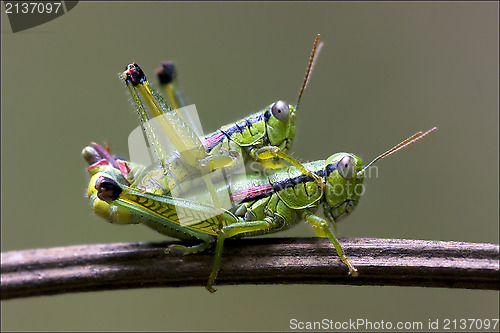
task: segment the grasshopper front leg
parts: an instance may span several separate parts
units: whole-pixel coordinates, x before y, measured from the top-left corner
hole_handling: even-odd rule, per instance
[[[282,159],[286,161],[296,168],[304,174],[313,178],[323,189],[325,186],[323,179],[314,173],[309,170],[301,163],[297,160],[291,156],[282,151],[279,147],[273,146],[266,146],[259,149],[255,152],[255,157],[258,159],[264,160],[277,157]]]
[[[330,239],[336,250],[338,255],[343,263],[348,267],[349,271],[349,275],[354,277],[358,276],[358,272],[356,268],[352,264],[346,256],[340,244],[334,235],[328,227],[327,221],[322,218],[315,215],[305,210],[302,214],[302,218],[312,226],[317,234],[322,236],[325,235]]]

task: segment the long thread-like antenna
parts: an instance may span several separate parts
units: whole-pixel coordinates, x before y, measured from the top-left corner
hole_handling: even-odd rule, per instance
[[[299,104],[300,100],[309,80],[311,74],[315,63],[322,47],[324,43],[323,42],[319,42],[320,36],[320,34],[318,34],[315,39],[311,53],[310,59],[309,62],[304,79],[302,86],[300,90],[295,108],[297,111]]]
[[[364,171],[376,162],[403,149],[420,140],[437,130],[437,127],[433,127],[433,128],[424,133],[420,131],[414,134],[393,147],[375,158],[367,165],[363,169],[357,173],[358,176],[362,175]]]

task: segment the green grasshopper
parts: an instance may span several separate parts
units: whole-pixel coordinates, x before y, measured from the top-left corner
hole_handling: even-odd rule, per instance
[[[286,154],[292,145],[295,136],[296,126],[296,112],[318,56],[323,44],[319,42],[320,35],[318,34],[315,39],[305,76],[295,106],[290,105],[280,100],[273,103],[262,110],[236,122],[222,127],[218,130],[205,136],[202,141],[206,154],[211,155],[225,154],[229,151],[242,151],[244,161],[258,161],[268,168],[272,168],[283,165],[267,158],[263,159],[264,155],[272,154],[293,164],[295,160],[289,160]],[[151,88],[144,75],[132,74],[138,79],[127,77],[126,82],[132,82],[147,103],[154,117],[162,114],[162,105],[168,104],[172,110],[186,105],[178,88],[175,69],[172,63],[165,63],[157,71],[161,86],[167,98],[167,102],[162,102],[160,95]],[[138,100],[131,91],[134,100],[139,108],[141,107]],[[176,130],[164,128],[169,133]],[[136,64],[138,72],[143,72]]]
[[[295,114],[322,45],[319,41],[320,34],[316,36],[305,77],[295,107],[278,100],[263,110],[233,124],[225,126],[200,141],[192,131],[182,117],[172,111],[172,109],[184,106],[184,101],[177,86],[175,70],[172,64],[164,64],[158,74],[167,98],[167,103],[150,85],[140,67],[136,63],[128,65],[122,76],[129,90],[143,124],[145,134],[161,164],[156,170],[156,174],[145,172],[146,168],[142,166],[133,166],[129,163],[121,163],[108,158],[100,161],[100,156],[104,156],[104,149],[95,143],[83,150],[83,156],[90,162],[89,172],[93,174],[99,171],[107,160],[123,174],[122,183],[150,192],[162,194],[170,194],[172,188],[200,172],[206,176],[208,172],[234,163],[234,158],[228,157],[230,152],[234,154],[243,151],[242,156],[245,162],[256,159],[266,167],[276,167],[276,162],[267,163],[269,156],[280,157],[299,168],[301,167],[300,163],[286,154],[292,143],[295,133]],[[177,157],[167,156],[157,139],[154,131],[148,124],[149,118],[139,97],[137,91],[141,94],[153,115],[162,121],[161,126],[180,153]],[[106,212],[108,205],[100,203],[101,208],[93,207],[98,214],[116,223],[116,219]],[[208,180],[206,185],[216,207],[221,206],[212,186]],[[305,173],[315,176],[305,169],[301,169]],[[165,179],[158,181],[162,176],[162,172]]]
[[[341,260],[348,267],[350,276],[357,276],[358,272],[346,256],[339,242],[329,228],[328,221],[314,214],[321,205],[330,222],[335,223],[352,212],[364,192],[363,183],[365,171],[376,162],[420,140],[437,129],[435,127],[424,133],[418,132],[377,157],[365,166],[359,157],[348,153],[337,153],[324,160],[308,163],[302,166],[324,180],[324,187],[313,178],[293,166],[270,171],[268,175],[258,173],[241,177],[237,176],[230,180],[232,207],[223,211],[223,218],[222,222],[208,214],[210,207],[194,201],[146,192],[119,183],[115,169],[111,166],[93,176],[89,184],[89,195],[93,202],[105,201],[115,207],[121,207],[128,217],[119,221],[123,223],[142,223],[163,234],[183,240],[196,240],[201,242],[195,246],[173,245],[167,250],[181,251],[185,254],[198,252],[206,249],[216,243],[214,264],[206,287],[210,292],[214,292],[213,284],[220,268],[224,241],[228,238],[249,237],[286,230],[302,219],[311,225],[318,236],[329,238]],[[227,190],[227,184],[214,182],[223,191]],[[201,197],[204,193],[195,193],[195,197]]]

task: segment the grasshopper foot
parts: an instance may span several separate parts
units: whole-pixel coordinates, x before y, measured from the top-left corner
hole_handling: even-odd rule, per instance
[[[358,277],[359,273],[358,275],[358,272],[356,268],[352,268],[352,269],[350,268],[349,272],[349,276],[354,277]]]
[[[212,287],[211,283],[209,286],[208,284],[205,288],[211,293],[215,293],[216,291],[216,289]]]
[[[177,256],[185,255],[187,252],[187,247],[179,244],[175,244],[168,246],[164,253],[171,254]]]
[[[190,246],[186,246],[178,244],[173,244],[167,247],[167,248],[164,253],[170,253],[174,255],[185,255],[204,251],[205,250],[210,247],[211,247],[212,243],[210,242],[203,242],[201,243],[196,245]]]
[[[341,256],[341,261],[348,267],[349,271],[348,275],[352,277],[356,277],[358,276],[358,272],[357,270],[347,258],[345,255],[343,256]]]

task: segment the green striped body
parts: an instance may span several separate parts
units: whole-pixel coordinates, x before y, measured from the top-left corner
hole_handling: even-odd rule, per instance
[[[242,151],[245,163],[258,160],[255,154],[257,150],[265,146],[276,146],[286,153],[292,146],[296,131],[296,121],[295,108],[289,104],[289,116],[282,119],[276,118],[271,110],[276,103],[283,102],[279,101],[270,105],[264,109],[234,123],[222,127],[218,130],[205,136],[203,143],[208,154],[220,154],[229,151]],[[272,167],[278,164],[272,161],[258,161],[266,167]]]

